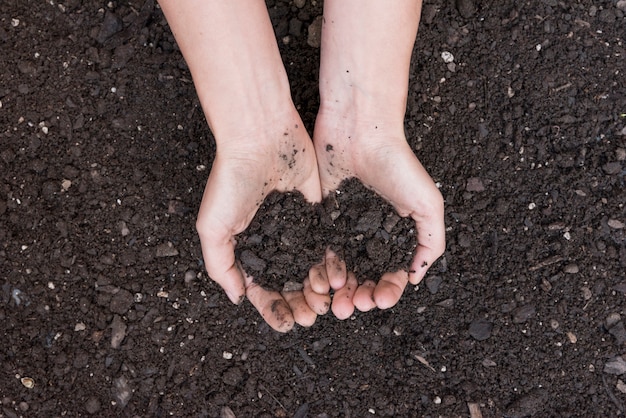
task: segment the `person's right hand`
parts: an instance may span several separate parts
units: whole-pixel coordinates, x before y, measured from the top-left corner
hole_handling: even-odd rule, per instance
[[[281,294],[264,289],[245,273],[235,258],[235,236],[247,228],[259,207],[268,193],[274,190],[283,191],[299,190],[309,202],[321,201],[321,193],[314,147],[301,121],[295,110],[288,118],[270,123],[249,135],[220,142],[205,189],[196,225],[200,237],[204,261],[209,276],[221,286],[233,303],[239,304],[246,296],[270,326],[280,332],[290,331],[295,322],[305,326],[311,325],[316,320],[316,313],[309,308],[301,291],[292,291]],[[303,278],[294,278],[297,283]]]

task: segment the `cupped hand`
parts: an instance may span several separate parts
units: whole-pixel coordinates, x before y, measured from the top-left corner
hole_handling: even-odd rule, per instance
[[[315,322],[316,314],[305,302],[301,291],[277,292],[264,289],[255,283],[252,277],[245,273],[235,258],[236,236],[247,228],[267,194],[274,190],[282,191],[299,190],[309,202],[321,201],[321,192],[315,154],[311,140],[298,116],[293,116],[282,123],[274,123],[262,129],[238,138],[231,138],[218,144],[216,156],[205,189],[196,225],[200,238],[205,265],[209,276],[220,285],[233,303],[239,304],[246,296],[270,326],[280,332],[290,331],[295,322],[308,326]],[[298,282],[302,278],[293,278]]]
[[[311,292],[304,291],[310,306],[315,309],[315,300],[330,287],[336,290],[332,305],[333,313],[339,318],[348,318],[354,309],[367,311],[375,307],[383,309],[395,306],[408,283],[417,284],[423,279],[429,267],[443,254],[445,247],[445,235],[443,199],[438,189],[407,143],[402,124],[388,123],[383,120],[352,119],[329,112],[321,111],[316,122],[314,139],[323,196],[336,189],[343,179],[355,177],[392,204],[400,216],[409,216],[415,221],[417,234],[417,246],[409,271],[386,272],[377,283],[367,281],[357,287],[355,278],[351,274],[327,273],[333,269],[326,266],[326,273],[315,272],[316,280],[310,280]],[[351,295],[352,305],[345,296],[338,299],[336,294],[341,289],[340,295]],[[342,270],[334,268],[335,273]]]

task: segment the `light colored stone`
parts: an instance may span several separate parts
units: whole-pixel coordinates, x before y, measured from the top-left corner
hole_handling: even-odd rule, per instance
[[[621,375],[626,373],[626,362],[620,355],[608,361],[605,365],[603,372],[614,375]]]
[[[315,18],[315,19],[308,28],[308,33],[307,44],[314,48],[319,48],[321,45],[321,36],[323,21],[323,16],[319,16]]]

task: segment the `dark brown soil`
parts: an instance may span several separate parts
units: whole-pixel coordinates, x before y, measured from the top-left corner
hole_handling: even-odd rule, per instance
[[[252,275],[258,283],[269,289],[282,290],[284,284],[290,281],[301,282],[308,274],[309,267],[322,261],[326,247],[330,247],[346,264],[349,270],[355,272],[360,282],[369,279],[376,281],[387,271],[408,270],[416,247],[415,221],[399,216],[390,204],[355,179],[349,179],[342,182],[337,191],[327,197],[319,204],[308,204],[300,192],[270,194],[260,207],[249,228],[239,236],[236,253],[245,271]]]
[[[215,150],[185,65],[162,14],[152,1],[0,1],[0,417],[52,417],[69,416],[128,417],[364,417],[368,416],[467,417],[477,407],[484,417],[614,417],[626,414],[626,310],[626,90],[624,1],[427,1],[415,49],[405,127],[411,145],[442,190],[446,204],[447,249],[422,285],[408,288],[396,308],[357,314],[343,322],[327,314],[308,329],[298,327],[284,336],[271,331],[248,302],[235,307],[203,271],[199,241],[193,225]],[[310,130],[317,110],[319,50],[307,44],[308,28],[321,13],[321,2],[306,1],[302,9],[287,1],[270,0],[269,7],[292,86],[294,100]],[[442,52],[451,52],[455,61],[444,63]]]

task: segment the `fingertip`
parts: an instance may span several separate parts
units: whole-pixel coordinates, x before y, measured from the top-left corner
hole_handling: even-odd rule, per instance
[[[308,304],[302,291],[283,291],[281,294],[289,306],[293,315],[295,323],[296,323],[304,327],[310,327],[315,323],[317,316],[316,312],[314,312]]]
[[[233,304],[238,305],[240,305],[243,301],[245,299],[245,295],[243,293],[241,294],[234,294],[228,291],[225,291],[225,292],[227,296]]]
[[[338,320],[344,320],[350,318],[354,312],[355,308],[353,304],[343,303],[333,303],[331,308],[333,313]]]
[[[240,270],[233,266],[221,276],[216,278],[212,278],[224,291],[231,302],[236,305],[240,305],[245,298],[245,294],[246,290],[243,276]]]
[[[409,274],[405,271],[397,271],[399,272],[385,273],[381,278],[374,290],[373,297],[377,307],[380,309],[387,309],[396,305],[403,293],[409,280]]]
[[[303,281],[303,294],[307,304],[317,315],[323,315],[327,313],[330,307],[331,301],[330,294],[328,293],[319,294],[314,291],[311,286],[310,280],[308,278]]]
[[[328,279],[329,285],[332,289],[337,290],[344,287],[346,284],[348,279],[347,268],[345,263],[335,252],[328,248],[325,255],[325,268]]]
[[[362,312],[367,312],[373,309],[377,306],[374,300],[374,291],[377,284],[371,280],[367,280],[359,286],[355,292],[353,299],[354,304],[357,309]]]
[[[277,331],[283,333],[287,332],[293,328],[295,321],[291,310],[288,304],[278,292],[267,290],[255,283],[248,283],[246,290],[246,295],[252,304],[261,315],[268,325]]]
[[[331,309],[333,313],[338,319],[343,320],[347,319],[354,313],[355,307],[353,300],[354,295],[358,285],[356,278],[352,273],[349,273],[344,287],[336,290],[332,300],[332,304]]]
[[[327,270],[324,263],[320,263],[313,266],[309,271],[309,275],[307,279],[313,291],[318,294],[325,294],[329,293],[330,289],[330,285],[329,280],[327,274]]]
[[[281,298],[272,301],[270,305],[270,312],[265,312],[264,318],[269,325],[278,332],[285,333],[291,330],[295,324],[295,320],[290,308],[286,301]]]

